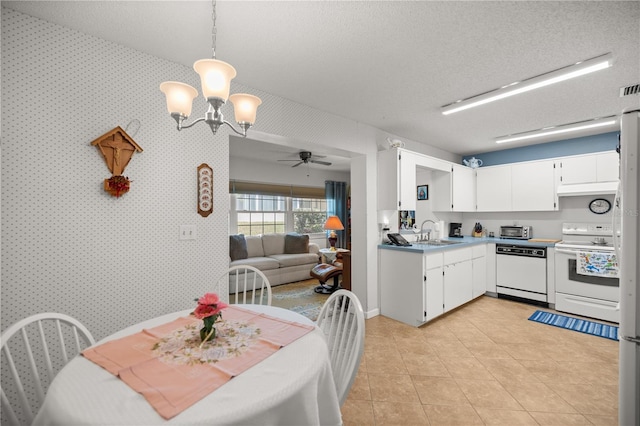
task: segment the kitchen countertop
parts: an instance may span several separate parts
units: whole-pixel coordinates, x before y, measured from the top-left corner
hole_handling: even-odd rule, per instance
[[[483,244],[491,243],[500,244],[509,244],[522,246],[543,247],[554,247],[556,243],[552,242],[531,242],[527,240],[509,239],[490,237],[483,237],[477,238],[475,237],[465,236],[461,238],[443,238],[442,241],[456,241],[458,244],[444,245],[428,245],[421,242],[411,242],[412,246],[400,246],[385,244],[379,244],[378,249],[399,250],[410,252],[422,252],[420,253],[443,251]]]

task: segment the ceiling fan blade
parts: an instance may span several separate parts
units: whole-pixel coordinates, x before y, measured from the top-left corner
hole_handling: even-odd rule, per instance
[[[313,154],[312,157],[315,158],[325,158],[327,157],[323,155],[319,155]]]
[[[299,161],[298,163],[292,166],[293,167],[297,167],[305,162],[301,161]]]
[[[319,164],[328,166],[332,165],[332,163],[323,161],[313,160],[313,159],[309,161],[316,164]]]
[[[280,159],[276,161],[283,162],[290,162],[292,161],[297,162],[301,160],[298,159]]]

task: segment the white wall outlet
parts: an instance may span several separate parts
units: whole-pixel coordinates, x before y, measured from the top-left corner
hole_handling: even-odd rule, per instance
[[[195,225],[181,225],[180,227],[180,231],[179,240],[195,240],[196,238],[196,229]]]

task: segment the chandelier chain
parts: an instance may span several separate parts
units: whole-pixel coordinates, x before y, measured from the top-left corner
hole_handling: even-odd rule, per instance
[[[212,35],[211,33],[212,41],[212,59],[216,59],[216,40],[217,34],[216,21],[217,17],[216,12],[216,0],[212,0],[212,16],[211,14],[212,22]]]

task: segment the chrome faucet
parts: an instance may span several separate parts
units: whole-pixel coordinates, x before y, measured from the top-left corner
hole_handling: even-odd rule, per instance
[[[425,241],[424,237],[423,236],[423,227],[425,223],[430,222],[436,225],[436,223],[432,220],[428,219],[424,221],[423,221],[420,227],[420,235],[419,240],[421,241]],[[431,232],[430,229],[427,233],[427,236],[426,241],[428,241],[430,240],[430,236]]]

